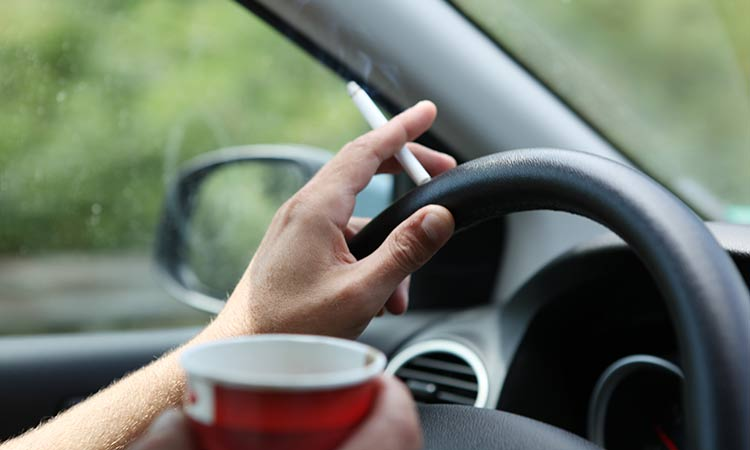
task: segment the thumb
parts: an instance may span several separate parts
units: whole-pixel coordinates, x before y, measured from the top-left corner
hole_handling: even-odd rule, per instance
[[[436,205],[429,205],[420,209],[394,229],[377,250],[367,257],[360,261],[366,276],[367,283],[372,292],[379,293],[375,298],[387,299],[403,279],[426,263],[450,238],[454,230],[454,219],[449,210],[444,207]],[[379,309],[383,305],[377,305]]]

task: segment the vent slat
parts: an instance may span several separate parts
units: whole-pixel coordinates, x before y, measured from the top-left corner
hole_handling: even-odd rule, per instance
[[[444,391],[440,391],[435,394],[435,397],[443,402],[447,403],[462,404],[472,406],[475,404],[475,400],[476,399]]]
[[[480,399],[480,374],[475,371],[480,369],[469,363],[472,351],[466,347],[465,352],[468,356],[463,356],[459,346],[446,341],[444,349],[434,341],[428,344],[420,343],[409,349],[394,357],[393,373],[403,381],[411,391],[414,398],[418,403],[437,404],[453,404],[485,407],[486,398]],[[420,344],[425,347],[422,351],[416,350]]]
[[[430,372],[403,367],[396,372],[396,375],[402,378],[416,379],[416,380],[434,383],[475,392],[478,390],[478,385],[474,381],[474,383],[456,379]]]
[[[433,383],[427,383],[417,380],[408,379],[406,383],[409,389],[416,395],[417,393],[428,396],[434,396],[437,390],[437,386]]]
[[[409,360],[409,365],[418,366],[424,368],[429,368],[441,370],[443,371],[457,373],[463,375],[467,375],[475,378],[476,376],[472,369],[464,363],[463,364],[443,361],[422,356],[423,357],[417,357],[410,361]]]

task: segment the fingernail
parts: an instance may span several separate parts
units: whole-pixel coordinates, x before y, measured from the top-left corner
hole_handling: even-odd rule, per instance
[[[453,222],[442,214],[430,211],[424,217],[421,224],[422,229],[431,241],[436,242],[444,242],[449,238],[453,231]]]

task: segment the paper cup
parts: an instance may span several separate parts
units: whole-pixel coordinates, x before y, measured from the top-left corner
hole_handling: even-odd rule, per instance
[[[382,352],[361,343],[329,337],[279,334],[242,337],[203,344],[185,350],[180,360],[187,374],[187,383],[184,408],[201,447],[205,450],[292,449],[331,450],[341,444],[369,412],[377,392],[377,378],[384,370],[386,359]]]

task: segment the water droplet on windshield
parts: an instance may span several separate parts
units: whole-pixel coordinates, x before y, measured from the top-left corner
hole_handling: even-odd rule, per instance
[[[89,227],[94,227],[98,226],[101,220],[102,206],[98,203],[93,203],[91,206],[91,214],[88,218],[86,222]]]

